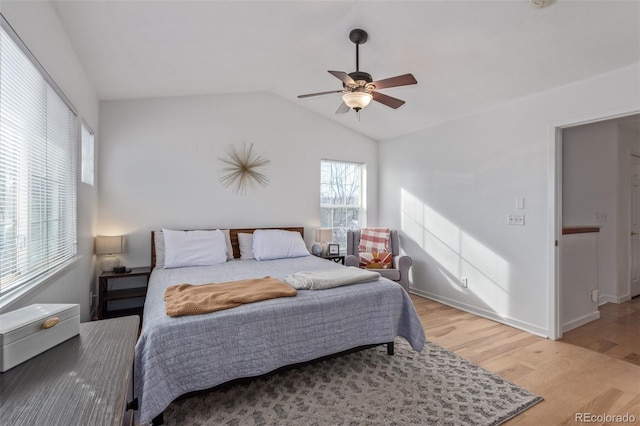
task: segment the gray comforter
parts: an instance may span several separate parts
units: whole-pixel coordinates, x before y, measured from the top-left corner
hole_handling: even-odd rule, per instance
[[[135,393],[139,400],[139,422],[148,423],[178,397],[186,393],[210,388],[234,379],[264,374],[283,366],[311,360],[360,346],[390,342],[398,336],[404,337],[416,351],[421,352],[425,341],[424,331],[409,296],[398,284],[383,278],[375,281],[316,291],[300,290],[296,297],[268,300],[208,314],[172,318],[166,315],[163,297],[166,287],[180,283],[200,284],[269,276],[281,279],[298,271],[328,270],[345,267],[313,256],[266,261],[234,260],[216,266],[173,269],[156,269],[152,272],[145,304],[142,332],[136,346],[135,361]]]

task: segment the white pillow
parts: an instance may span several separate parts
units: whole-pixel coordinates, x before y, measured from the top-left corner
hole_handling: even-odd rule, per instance
[[[233,250],[230,237],[230,233],[229,229],[224,229],[220,231],[222,231],[224,235],[225,239],[226,247],[226,256],[227,260],[233,260],[234,258]]]
[[[253,242],[253,234],[247,233],[239,233],[237,234],[240,252],[240,259],[245,260],[250,259],[254,259],[254,256],[252,248]]]
[[[267,260],[285,258],[301,257],[310,255],[300,233],[295,231],[277,230],[255,230],[253,236],[253,253],[256,260]]]
[[[165,252],[164,269],[193,266],[204,266],[213,265],[226,262],[227,258],[227,249],[225,239],[223,232],[219,230],[211,231],[179,231],[163,229]]]
[[[164,238],[163,231],[159,230],[154,232],[155,248],[156,259],[155,264],[155,268],[164,268],[165,252]],[[226,256],[227,260],[234,260],[233,250],[230,237],[230,233],[229,229],[224,229],[220,231],[222,231],[225,237],[226,247]]]

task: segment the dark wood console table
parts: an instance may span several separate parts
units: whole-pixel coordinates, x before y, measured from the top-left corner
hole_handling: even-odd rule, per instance
[[[0,374],[0,425],[114,425],[131,424],[133,412],[126,407],[132,396],[134,347],[137,339],[139,319],[137,315],[80,324],[80,334],[5,372]]]

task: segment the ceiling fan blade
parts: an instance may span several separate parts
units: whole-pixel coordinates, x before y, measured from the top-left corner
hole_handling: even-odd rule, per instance
[[[347,113],[350,109],[350,107],[344,102],[343,101],[337,110],[336,109],[336,114],[340,114]]]
[[[373,94],[373,100],[377,101],[391,108],[396,109],[405,104],[405,101],[374,91]]]
[[[331,74],[340,80],[346,85],[356,85],[356,83],[346,72],[338,71],[327,71]]]
[[[411,73],[397,76],[373,82],[372,84],[375,85],[375,90],[386,88],[409,85],[417,84],[417,81]]]
[[[341,93],[344,91],[342,90],[333,90],[331,91],[322,92],[314,93],[310,94],[298,95],[298,98],[304,98],[322,95],[329,94],[337,93]]]

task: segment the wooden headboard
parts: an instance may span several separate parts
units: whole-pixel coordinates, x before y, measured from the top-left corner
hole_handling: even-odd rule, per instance
[[[274,228],[247,228],[229,229],[230,233],[231,245],[232,245],[234,258],[240,258],[240,252],[238,238],[238,233],[253,233],[257,229],[276,229],[299,232],[304,239],[304,227],[276,227]],[[156,263],[155,236],[155,231],[151,231],[151,266],[152,270],[155,267]],[[206,229],[209,230],[214,230],[212,229]]]

